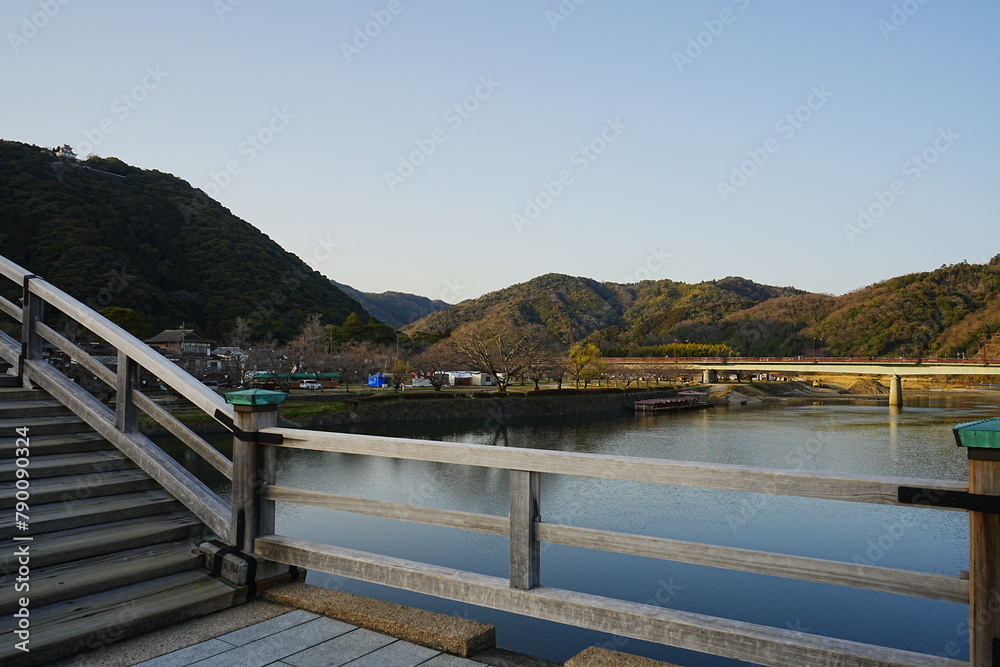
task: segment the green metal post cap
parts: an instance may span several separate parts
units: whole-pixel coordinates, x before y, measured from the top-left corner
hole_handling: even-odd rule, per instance
[[[283,403],[287,397],[287,393],[260,389],[252,389],[226,393],[225,396],[227,403],[234,405],[247,405],[251,406],[266,405],[278,405]]]
[[[958,446],[964,447],[1000,449],[1000,418],[993,418],[983,420],[968,422],[954,426],[953,430]]]

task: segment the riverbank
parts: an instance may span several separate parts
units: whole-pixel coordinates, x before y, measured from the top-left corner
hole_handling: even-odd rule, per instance
[[[357,394],[292,394],[279,411],[279,425],[310,429],[340,428],[365,424],[465,420],[487,420],[500,424],[512,418],[619,412],[630,409],[634,401],[677,396],[679,389],[634,389],[627,390],[601,388],[579,391],[573,390],[513,391],[506,396],[473,392],[447,392],[417,391],[401,393],[384,392]],[[714,405],[749,405],[768,402],[794,402],[798,400],[860,399],[886,401],[889,388],[869,378],[862,387],[857,382],[838,378],[840,382],[825,380],[818,387],[802,381],[725,383],[688,387],[708,394],[707,400]],[[203,435],[226,432],[225,428],[209,416],[180,402],[173,404],[167,402],[162,405],[192,430]],[[985,389],[957,387],[929,386],[924,382],[904,382],[904,396],[950,393],[972,394],[995,393]],[[148,419],[142,419],[141,430],[148,435],[167,435],[165,429]]]

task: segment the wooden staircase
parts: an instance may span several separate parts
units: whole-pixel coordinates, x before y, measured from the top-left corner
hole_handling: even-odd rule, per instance
[[[14,377],[0,374],[0,545],[0,632],[6,639],[0,647],[0,665],[39,665],[242,602],[247,593],[201,571],[196,546],[212,532],[138,467],[62,405],[43,392],[21,389]],[[18,428],[26,427],[30,437],[28,531],[19,530],[15,523]],[[30,640],[27,653],[15,648],[22,639],[13,634],[21,598],[28,598]],[[19,547],[28,546],[28,591],[19,582]],[[14,541],[29,535],[32,541]]]

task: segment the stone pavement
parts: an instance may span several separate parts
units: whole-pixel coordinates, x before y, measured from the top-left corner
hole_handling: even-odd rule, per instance
[[[450,655],[303,610],[296,610],[137,664],[136,667],[335,667],[346,665],[353,667],[469,667],[485,664]]]

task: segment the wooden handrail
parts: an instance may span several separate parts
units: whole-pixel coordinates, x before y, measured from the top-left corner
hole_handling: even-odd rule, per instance
[[[722,490],[892,505],[913,506],[898,501],[899,486],[911,486],[937,491],[968,491],[968,482],[958,481],[852,475],[757,468],[727,464],[715,464],[658,459],[518,448],[498,448],[493,446],[408,439],[274,427],[260,432],[282,436],[281,447],[508,469]]]
[[[147,370],[155,375],[204,412],[214,418],[220,413],[232,420],[233,409],[214,392],[134,336],[61,290],[41,279],[30,280],[29,291],[88,329]]]
[[[0,275],[7,278],[20,286],[26,276],[31,275],[27,270],[5,257],[0,256]]]

